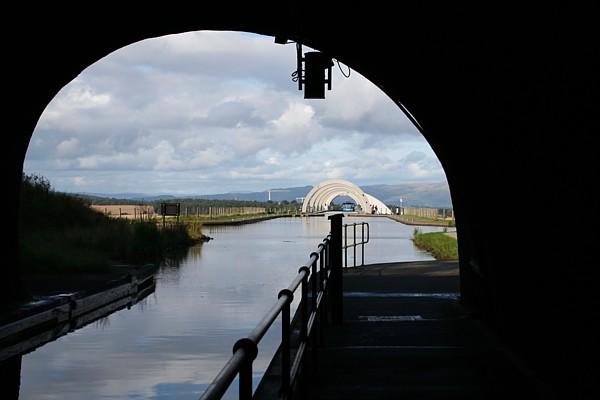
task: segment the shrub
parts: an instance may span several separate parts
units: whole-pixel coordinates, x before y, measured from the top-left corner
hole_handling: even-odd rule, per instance
[[[110,264],[119,263],[141,264],[158,262],[173,249],[185,247],[193,242],[184,225],[179,225],[166,229],[159,229],[155,223],[146,221],[142,222],[109,218],[85,205],[79,198],[53,191],[48,180],[42,177],[23,175],[19,230],[21,262],[25,271],[36,272],[67,272],[100,271],[107,270]]]

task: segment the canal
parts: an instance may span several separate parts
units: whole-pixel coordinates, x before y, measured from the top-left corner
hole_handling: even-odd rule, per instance
[[[210,242],[190,248],[186,258],[178,262],[172,261],[161,267],[157,275],[156,291],[141,302],[67,335],[24,356],[22,363],[20,399],[79,399],[83,398],[124,399],[197,399],[230,356],[234,341],[249,333],[276,299],[278,291],[289,284],[302,264],[330,229],[325,217],[282,218],[241,226],[206,227],[204,232],[215,239]],[[414,247],[411,240],[414,228],[383,218],[364,218],[370,224],[371,241],[365,248],[365,263],[430,260],[430,256]],[[255,388],[278,345],[280,326],[278,321],[261,343],[257,360],[254,365]],[[234,397],[237,393],[237,386],[233,385],[226,397]],[[443,230],[435,227],[420,227],[423,232]],[[345,218],[345,223],[360,222],[361,218]],[[353,261],[349,252],[349,265]],[[360,264],[360,251],[356,255]]]

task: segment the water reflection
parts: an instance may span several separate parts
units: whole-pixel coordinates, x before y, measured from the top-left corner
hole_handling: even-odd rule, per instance
[[[226,227],[220,226],[206,227],[204,233],[214,238],[210,242],[190,248],[183,260],[171,260],[158,271],[156,292],[131,309],[112,314],[106,322],[90,325],[24,356],[22,366],[21,399],[43,399],[118,398],[188,399],[197,398],[230,356],[234,341],[248,334],[276,299],[279,290],[287,286],[298,270],[329,230],[327,218],[277,218],[276,219],[248,225]],[[432,259],[429,255],[414,248],[410,239],[413,228],[382,218],[366,218],[371,225],[371,241],[366,249],[365,260],[369,263]],[[259,380],[280,340],[279,320],[261,342],[255,368],[255,383]],[[234,386],[228,396],[234,397],[237,390]],[[424,228],[424,232],[440,228]],[[345,219],[351,223],[360,219]]]

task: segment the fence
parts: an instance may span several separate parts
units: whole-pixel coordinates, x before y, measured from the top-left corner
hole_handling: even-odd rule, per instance
[[[110,217],[117,218],[122,218],[144,220],[151,220],[155,215],[154,208],[150,205],[92,205],[91,208]]]
[[[435,219],[436,218],[453,218],[453,209],[449,208],[428,208],[406,207],[398,208],[400,215],[410,215]]]
[[[361,245],[361,266],[364,266],[364,245],[368,243],[370,237],[369,224],[365,222],[359,222],[361,223],[345,224],[343,225],[344,231],[344,268],[348,268],[348,250],[351,246],[353,249],[353,266],[356,267],[357,266],[356,261],[356,247]],[[353,239],[351,243],[348,243],[348,226],[352,227]],[[357,243],[357,226],[361,226],[361,241]],[[365,235],[365,226],[366,228],[366,238]]]
[[[267,209],[263,207],[182,207],[181,215],[186,216],[205,216],[214,217],[236,215],[259,214],[266,213]]]
[[[317,251],[311,253],[307,263],[299,268],[299,272],[289,286],[279,292],[277,301],[248,336],[239,340],[234,344],[232,356],[203,394],[201,400],[220,399],[239,373],[239,399],[251,399],[253,395],[252,376],[252,364],[258,353],[258,344],[280,313],[282,320],[281,330],[282,340],[280,347],[281,357],[281,373],[280,392],[283,398],[288,395],[298,380],[306,351],[316,347],[317,331],[321,334],[324,326],[329,323],[340,324],[342,317],[342,267],[341,263],[342,247],[342,214],[329,216],[331,223],[331,232],[317,247]],[[301,287],[301,299],[298,311],[300,327],[298,334],[299,344],[292,360],[291,342],[294,331],[291,326],[290,306],[297,288]],[[316,357],[316,351],[312,351],[312,358]]]

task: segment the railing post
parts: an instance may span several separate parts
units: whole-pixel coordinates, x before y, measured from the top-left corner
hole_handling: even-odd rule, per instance
[[[324,246],[319,252],[319,274],[318,272],[319,280],[319,290],[323,292],[324,284]]]
[[[353,266],[356,267],[356,223],[354,223],[353,226],[353,243],[354,259]]]
[[[317,274],[317,259],[311,265],[311,287],[312,291],[311,308],[311,312],[315,312],[317,308],[318,283],[317,280],[318,279]],[[311,259],[314,256],[318,257],[318,253],[314,252],[310,254]]]
[[[239,372],[239,400],[252,400],[252,360],[246,359],[242,365]]]
[[[347,268],[347,229],[347,225],[344,225],[344,268]]]
[[[244,356],[242,365],[240,366],[239,375],[239,400],[251,400],[253,393],[252,370],[253,362],[257,355],[258,351],[257,344],[252,340],[248,338],[242,338],[235,343],[233,349],[234,354],[240,349],[244,350]]]
[[[308,275],[310,274],[308,266],[303,266],[299,269],[299,273],[300,272],[304,271],[305,273],[302,280],[301,289],[300,309],[301,315],[300,342],[305,342],[307,338],[308,314],[308,306],[307,302],[308,292]]]
[[[326,272],[330,270],[329,256],[329,252],[330,240],[328,240],[326,244],[325,251],[325,268]]]
[[[313,362],[316,355],[316,347],[317,331],[319,328],[320,321],[319,321],[317,313],[318,284],[317,263],[317,259],[312,263],[311,268],[312,274],[311,279],[312,285],[311,314],[314,315],[311,344],[313,356]],[[315,255],[318,259],[318,253],[314,252],[310,254],[311,259]],[[313,365],[317,365],[314,362]]]
[[[293,300],[293,293],[288,289],[284,289],[279,292],[278,298],[287,295],[286,303],[282,310],[282,326],[281,358],[282,362],[281,379],[281,393],[284,394],[289,392],[290,386],[290,374],[291,370],[290,363],[290,336],[291,332],[290,319],[290,305]]]
[[[335,214],[328,217],[331,222],[331,229],[330,252],[329,256],[331,267],[331,293],[332,319],[334,324],[338,325],[342,323],[343,319],[343,284],[342,261],[342,230],[343,214]]]
[[[361,266],[364,266],[364,247],[365,243],[364,238],[364,229],[365,225],[363,222],[361,225],[361,241],[362,245],[361,250]]]
[[[320,287],[319,289],[322,294],[322,298],[321,303],[319,310],[319,342],[323,344],[323,328],[326,323],[325,318],[326,314],[325,310],[326,306],[326,294],[324,289],[325,287],[324,281],[325,277],[324,263],[325,247],[324,245],[320,250],[319,269],[319,277]]]

